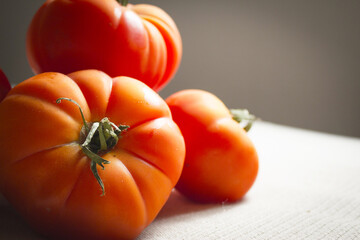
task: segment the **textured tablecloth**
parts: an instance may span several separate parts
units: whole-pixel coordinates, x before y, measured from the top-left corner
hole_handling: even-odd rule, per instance
[[[138,240],[161,239],[263,239],[287,240],[292,239],[360,239],[360,139],[339,136],[292,128],[264,122],[259,122],[254,125],[253,129],[249,133],[258,150],[260,166],[257,180],[244,199],[236,203],[210,204],[197,204],[189,201],[174,190],[169,200],[153,223],[139,236]],[[0,239],[42,239],[33,233],[10,207],[4,199],[0,200]]]

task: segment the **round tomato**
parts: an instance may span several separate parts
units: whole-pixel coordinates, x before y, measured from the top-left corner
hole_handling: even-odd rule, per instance
[[[184,140],[178,127],[172,120],[170,111],[164,100],[155,92],[140,81],[126,77],[111,78],[104,73],[96,70],[84,70],[65,75],[58,73],[45,73],[34,76],[14,87],[0,104],[0,188],[3,194],[34,229],[46,236],[64,239],[133,239],[153,220],[168,198],[180,175],[183,165],[185,152]],[[61,100],[67,98],[74,102]],[[81,111],[84,117],[85,125],[82,118]]]
[[[11,88],[11,86],[6,76],[0,68],[0,102],[2,101],[10,90]]]
[[[170,16],[160,8],[151,5],[143,4],[133,5],[124,3],[120,4],[115,0],[47,0],[35,15],[29,27],[27,37],[27,54],[30,65],[35,73],[53,71],[67,74],[76,71],[86,69],[97,69],[103,71],[112,77],[121,76],[128,76],[138,79],[157,91],[166,85],[174,75],[180,64],[182,53],[182,44],[180,35],[176,25]]]
[[[166,100],[172,112],[174,121],[177,123],[185,139],[186,150],[186,154],[183,171],[179,181],[176,187],[181,193],[193,200],[203,202],[232,202],[242,198],[251,187],[256,178],[258,170],[258,156],[255,148],[242,126],[238,122],[234,120],[232,114],[222,101],[212,94],[208,92],[200,90],[183,90],[172,95]]]

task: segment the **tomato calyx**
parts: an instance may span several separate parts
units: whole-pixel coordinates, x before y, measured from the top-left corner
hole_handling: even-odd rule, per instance
[[[241,124],[246,132],[248,132],[251,128],[253,124],[257,119],[258,121],[257,117],[249,113],[250,112],[246,109],[230,109],[230,113],[231,113],[233,119],[237,122]]]
[[[87,123],[83,114],[83,112],[79,104],[75,101],[69,98],[62,97],[57,99],[55,102],[59,104],[62,100],[66,100],[71,102],[75,104],[79,107],[80,113],[84,124],[82,129],[80,133],[80,137],[81,147],[83,152],[87,157],[91,159],[91,163],[90,168],[92,172],[100,186],[102,190],[102,196],[106,195],[105,194],[105,188],[103,182],[100,177],[97,170],[97,164],[104,170],[105,169],[104,164],[108,164],[111,162],[104,159],[100,156],[108,152],[115,147],[120,137],[121,133],[127,130],[130,127],[126,125],[121,125],[117,126],[113,123],[105,116],[100,122]]]
[[[117,2],[118,2],[123,6],[125,7],[128,3],[128,0],[117,0]]]

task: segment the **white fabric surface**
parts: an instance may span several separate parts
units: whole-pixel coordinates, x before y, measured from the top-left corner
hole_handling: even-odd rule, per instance
[[[360,239],[360,139],[332,135],[282,126],[265,122],[259,122],[254,125],[253,129],[249,133],[258,150],[260,167],[258,177],[254,185],[243,200],[233,204],[197,204],[189,201],[174,191],[169,200],[153,223],[139,236],[137,240],[160,239],[211,239],[274,239],[278,240],[305,239]],[[0,239],[41,239],[32,232],[3,199],[0,199]]]
[[[258,150],[260,166],[258,177],[253,187],[242,201],[234,204],[206,205],[191,203],[177,193],[173,194],[157,218],[143,233],[138,239],[275,239],[279,240],[300,239],[360,239],[360,139],[349,138],[286,127],[268,123],[261,122],[255,124],[253,128],[249,133]]]

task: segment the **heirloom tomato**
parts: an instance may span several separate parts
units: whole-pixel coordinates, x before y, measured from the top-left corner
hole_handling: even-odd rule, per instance
[[[142,81],[155,90],[159,90],[167,84],[174,75],[180,64],[182,53],[182,43],[179,31],[173,19],[164,11],[156,6],[145,4],[131,5],[122,0],[122,4],[114,0],[47,0],[36,13],[29,27],[27,35],[27,54],[30,65],[35,73],[53,71],[67,74],[76,71],[86,69],[97,69],[103,71],[112,77],[121,76],[129,76]]]
[[[8,200],[36,231],[51,238],[70,239],[133,239],[153,220],[168,198],[181,173],[185,153],[184,140],[178,127],[172,120],[170,111],[164,100],[155,92],[143,83],[129,77],[117,77],[113,79],[104,73],[96,70],[83,70],[66,75],[51,72],[39,74],[15,86],[0,104],[0,188],[3,194]]]
[[[2,70],[1,68],[0,71],[0,102],[2,101],[10,90],[11,88],[11,86],[6,76]]]
[[[236,121],[230,111],[219,98],[208,92],[201,90],[183,90],[172,95],[166,100],[172,112],[174,121],[178,124],[185,140],[186,150],[186,154],[183,171],[179,181],[176,187],[181,193],[193,200],[201,202],[232,202],[241,199],[251,187],[256,178],[258,170],[258,156],[255,147],[246,133],[243,127]],[[253,116],[249,114],[250,118],[246,128],[250,126]],[[238,113],[243,114],[247,112],[237,110]]]

